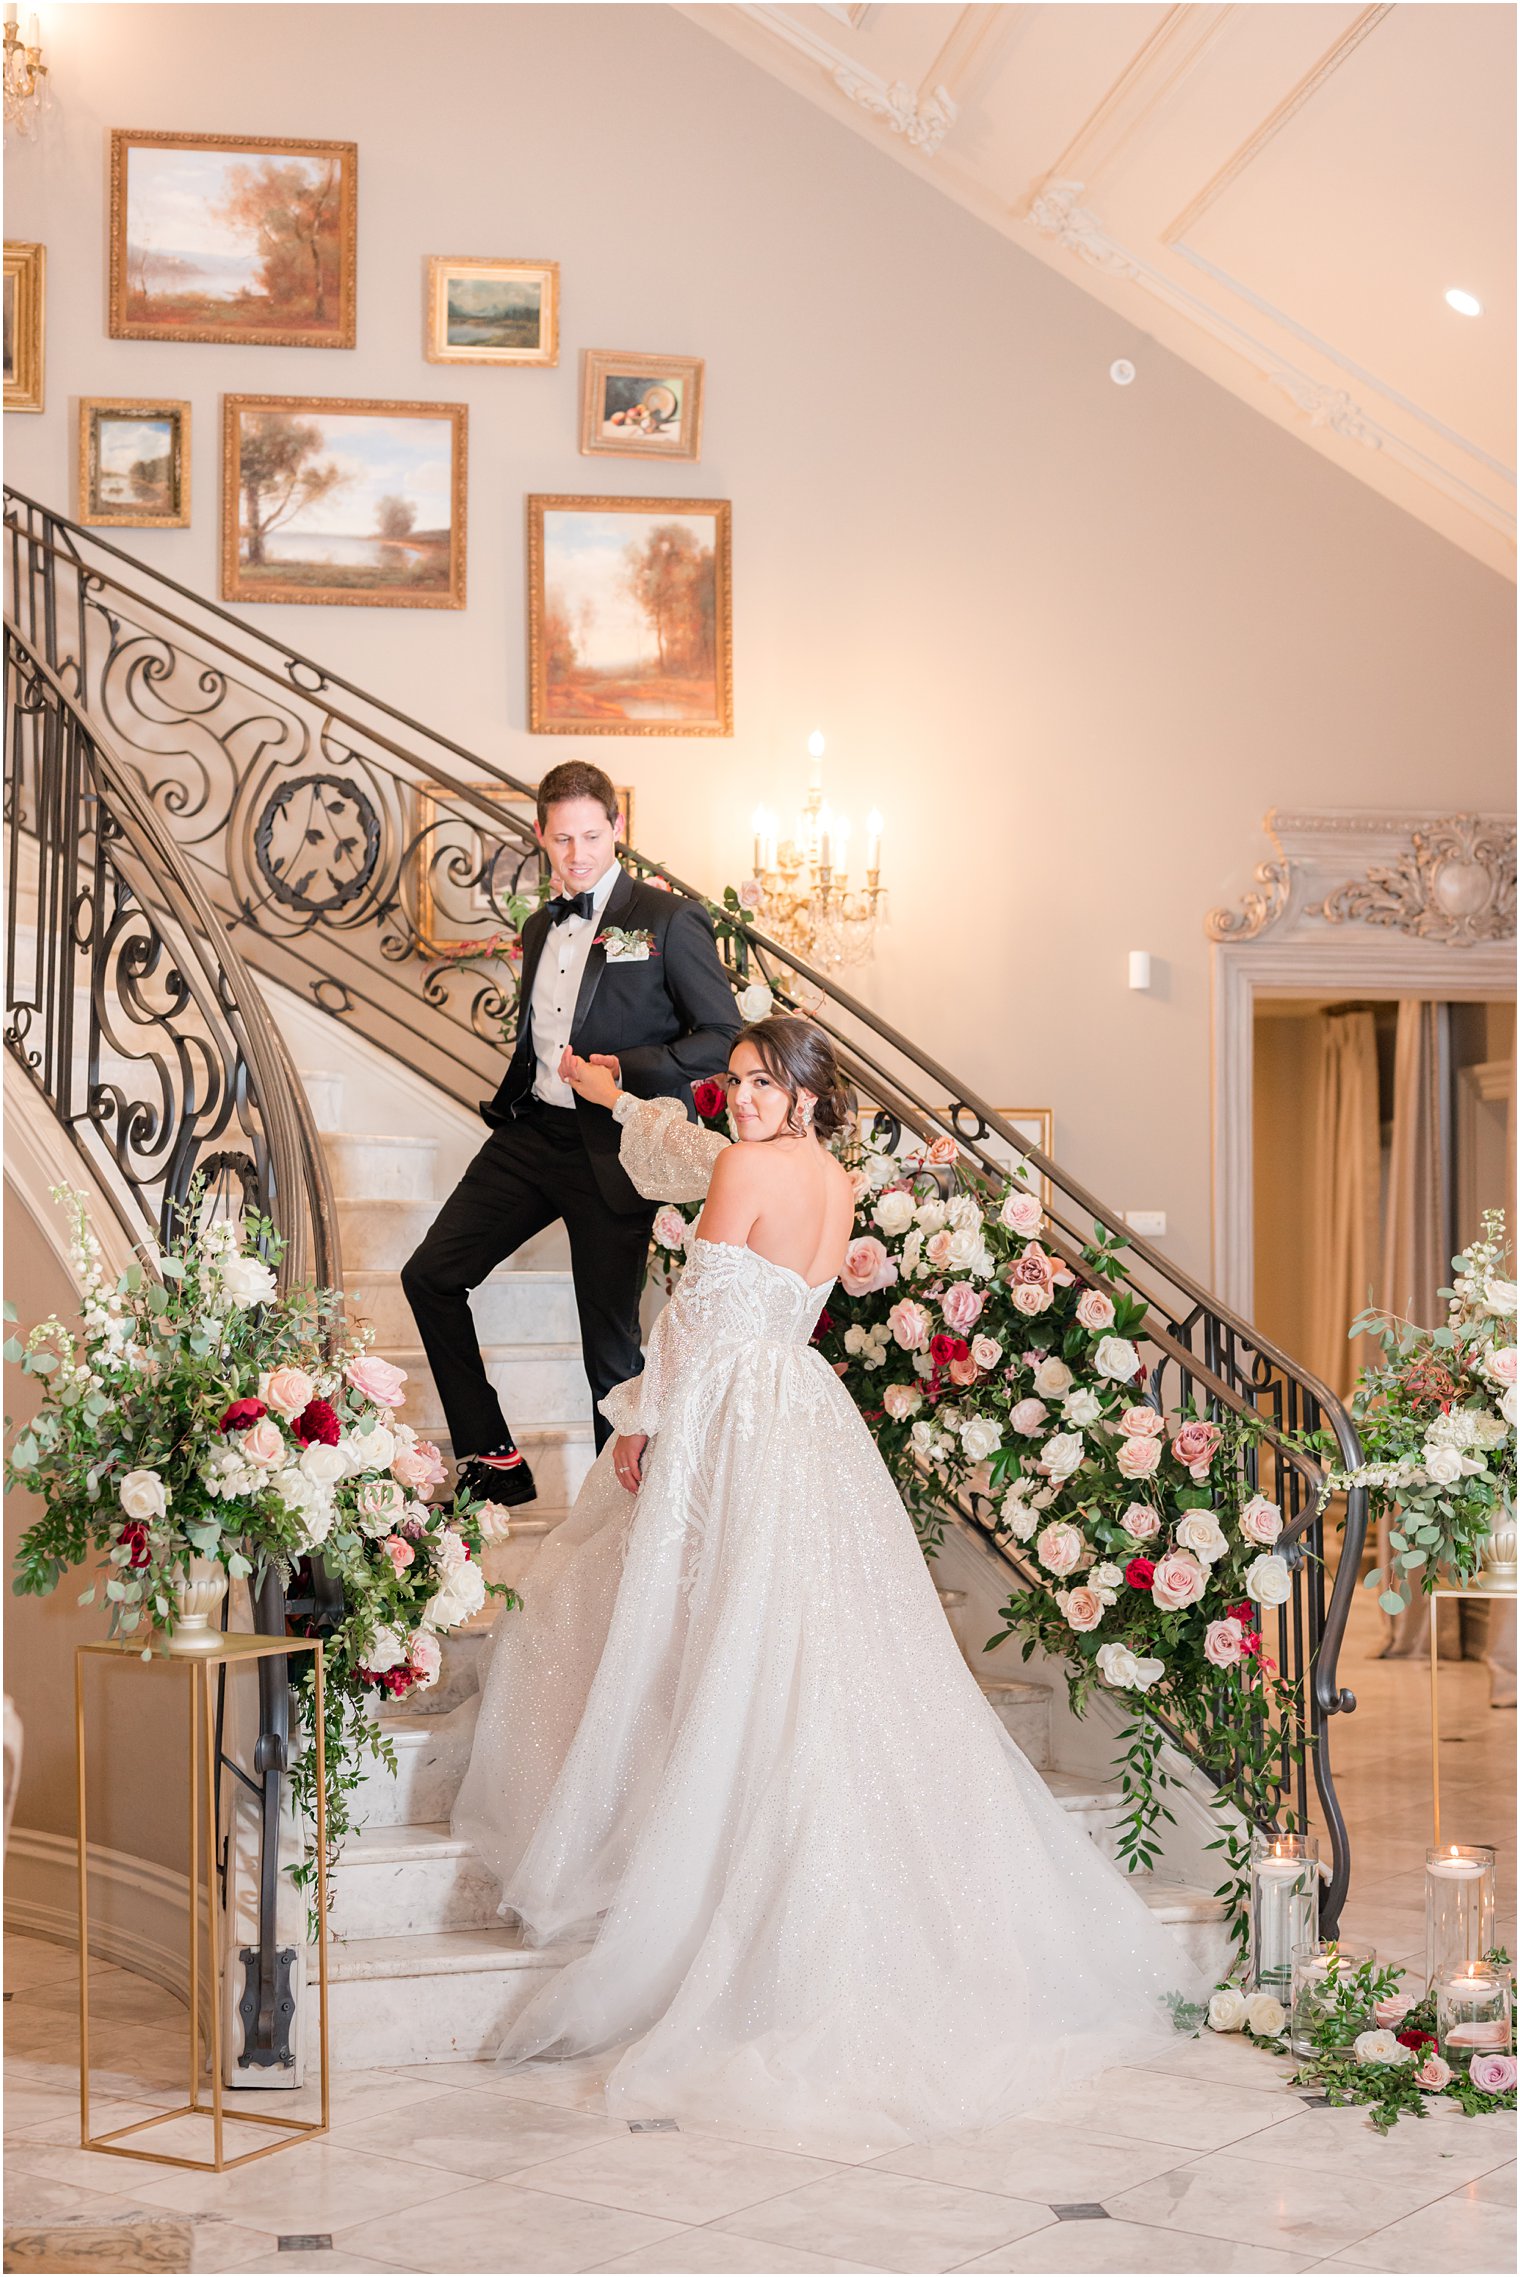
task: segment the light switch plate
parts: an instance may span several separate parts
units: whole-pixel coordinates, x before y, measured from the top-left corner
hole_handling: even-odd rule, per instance
[[[1163,1210],[1130,1210],[1125,1213],[1125,1222],[1129,1229],[1144,1237],[1163,1237],[1167,1231],[1167,1216]]]

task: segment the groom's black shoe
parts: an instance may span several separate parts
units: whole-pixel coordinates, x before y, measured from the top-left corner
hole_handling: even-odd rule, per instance
[[[536,1499],[536,1488],[531,1469],[517,1449],[509,1448],[486,1455],[466,1458],[458,1463],[454,1494],[513,1508]]]

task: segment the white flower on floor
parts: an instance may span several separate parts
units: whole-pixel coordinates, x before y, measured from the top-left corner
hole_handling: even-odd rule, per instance
[[[1223,2033],[1237,2032],[1245,2025],[1247,2016],[1247,1998],[1237,1987],[1227,1986],[1216,1991],[1209,2001],[1207,2021],[1212,2030]]]
[[[1356,2061],[1366,2064],[1397,2064],[1413,2060],[1413,2051],[1400,2043],[1393,2031],[1386,2029],[1377,2029],[1359,2034],[1353,2042],[1353,2054]]]
[[[1282,2003],[1272,1995],[1258,1992],[1247,1997],[1244,2020],[1247,2029],[1257,2037],[1277,2037],[1286,2025],[1286,2012]]]

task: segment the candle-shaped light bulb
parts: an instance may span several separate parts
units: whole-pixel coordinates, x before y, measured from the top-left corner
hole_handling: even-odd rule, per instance
[[[807,746],[811,761],[809,782],[811,788],[816,789],[821,786],[822,774],[822,762],[825,749],[825,740],[821,731],[815,729],[809,736]]]
[[[17,0],[5,0],[4,17],[4,24],[6,28],[13,29],[17,26],[18,18]]]
[[[879,872],[883,821],[880,811],[873,808],[869,814],[866,822],[867,842],[866,867],[868,872]]]
[[[753,813],[751,820],[753,839],[753,871],[757,877],[762,873],[764,865],[764,844],[766,817],[766,812],[763,806],[757,806]]]
[[[819,866],[826,871],[831,868],[831,844],[835,818],[826,802],[820,809],[818,820],[818,854]]]

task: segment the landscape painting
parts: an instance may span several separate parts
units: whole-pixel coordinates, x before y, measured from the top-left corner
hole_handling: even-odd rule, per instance
[[[432,256],[428,266],[425,336],[425,355],[432,362],[555,366],[558,361],[558,263]]]
[[[703,360],[588,350],[586,355],[582,402],[581,452],[696,460],[701,450]]]
[[[732,734],[730,554],[730,503],[706,500],[533,497],[529,499],[529,602],[530,730],[541,734]]]
[[[229,600],[452,608],[465,607],[466,409],[460,405],[231,395],[224,399],[222,593]]]
[[[128,527],[185,526],[190,522],[189,451],[191,409],[189,403],[86,398],[80,408],[78,488],[78,519],[87,525]]]
[[[353,347],[356,336],[355,303],[357,146],[351,143],[114,131],[112,136],[109,331],[116,338],[285,346]]]

